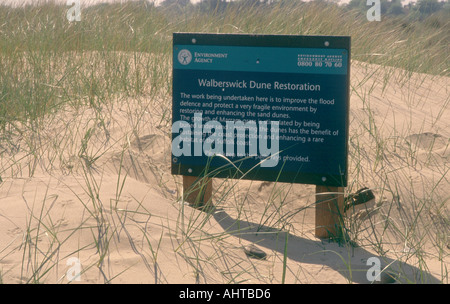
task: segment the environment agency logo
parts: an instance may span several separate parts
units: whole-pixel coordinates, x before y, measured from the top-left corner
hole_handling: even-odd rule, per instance
[[[183,65],[187,65],[191,62],[192,58],[192,55],[190,51],[186,49],[182,49],[178,54],[178,61]]]

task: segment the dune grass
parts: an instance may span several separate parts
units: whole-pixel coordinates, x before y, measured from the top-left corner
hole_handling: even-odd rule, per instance
[[[129,270],[111,274],[108,265],[111,252],[121,237],[126,239],[156,283],[168,283],[160,264],[163,258],[160,247],[164,234],[170,234],[174,251],[190,267],[189,272],[197,283],[217,282],[206,275],[210,270],[219,272],[223,283],[240,283],[255,279],[265,282],[304,282],[305,270],[289,268],[288,250],[295,241],[290,235],[302,234],[297,227],[303,227],[306,212],[314,207],[314,194],[304,194],[301,198],[309,203],[297,207],[289,196],[294,191],[295,185],[274,183],[268,185],[229,179],[215,180],[214,199],[217,207],[243,221],[225,233],[211,233],[205,228],[215,213],[200,213],[178,202],[181,192],[180,182],[176,177],[177,193],[167,196],[180,212],[175,225],[161,218],[151,224],[160,226],[161,231],[155,235],[149,232],[151,214],[137,196],[126,206],[121,194],[128,181],[129,172],[118,170],[114,198],[103,198],[101,191],[105,176],[98,165],[110,150],[120,150],[120,169],[125,161],[133,139],[139,140],[142,127],[141,119],[151,108],[159,114],[158,125],[162,133],[170,136],[171,114],[171,40],[173,32],[198,32],[321,35],[350,35],[352,39],[352,59],[374,64],[364,78],[352,83],[351,94],[363,104],[363,118],[353,120],[355,132],[350,135],[351,180],[347,192],[355,191],[371,177],[370,187],[377,191],[377,217],[344,217],[344,235],[352,241],[342,246],[356,244],[374,251],[381,256],[390,256],[406,262],[414,261],[425,274],[428,269],[425,259],[431,255],[441,261],[440,282],[448,283],[449,214],[448,209],[449,193],[440,191],[448,184],[449,163],[434,165],[433,151],[423,154],[415,145],[400,149],[400,144],[410,135],[406,129],[394,129],[387,135],[381,131],[383,123],[372,109],[376,94],[384,94],[394,82],[400,88],[410,88],[410,110],[415,109],[421,100],[413,89],[428,79],[449,76],[449,19],[439,26],[425,22],[403,19],[388,19],[381,22],[368,22],[358,12],[323,3],[300,4],[285,1],[267,6],[241,7],[237,5],[207,13],[192,7],[182,13],[170,8],[154,7],[143,2],[82,8],[82,22],[68,22],[66,18],[67,6],[52,4],[14,8],[0,6],[0,36],[0,156],[0,180],[34,176],[39,171],[79,176],[84,193],[73,193],[85,211],[78,227],[66,229],[54,221],[50,208],[58,196],[46,195],[31,203],[23,193],[22,198],[28,207],[27,229],[18,248],[12,243],[0,249],[0,262],[15,250],[22,252],[21,282],[45,284],[53,271],[61,275],[57,282],[66,282],[60,263],[87,250],[95,250],[96,256],[83,264],[83,274],[91,269],[98,269],[104,283],[112,282]],[[277,262],[283,266],[280,272],[263,272],[257,262],[244,261],[233,250],[237,246],[233,239],[237,234],[243,247],[246,235],[254,235],[255,231],[261,234],[272,235],[282,250],[267,260],[275,269]],[[109,126],[114,124],[113,112],[131,99],[136,100],[137,108],[125,107],[129,126],[121,138],[111,138]],[[92,241],[68,252],[59,250],[80,230],[92,234]],[[432,168],[436,176],[432,181],[422,177],[422,190],[410,177],[419,167]],[[250,208],[257,200],[254,187],[272,187],[269,195],[262,202],[261,214]],[[434,113],[433,126],[443,121],[449,102],[448,96],[438,113]],[[166,181],[157,164],[151,164],[161,177],[158,185],[164,190]],[[59,128],[58,137],[49,137],[48,126]],[[393,158],[402,158],[402,167],[393,164]],[[351,272],[351,257],[342,256]],[[5,282],[6,272],[0,268],[0,282]],[[140,236],[130,235],[135,227]],[[86,116],[86,120],[76,120],[79,115]],[[419,275],[415,283],[427,278]],[[7,191],[2,183],[0,191]],[[256,223],[254,227],[243,223]]]

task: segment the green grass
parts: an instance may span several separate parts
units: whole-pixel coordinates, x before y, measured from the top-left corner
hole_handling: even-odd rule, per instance
[[[170,79],[167,65],[170,59],[171,47],[171,33],[181,31],[224,33],[294,34],[303,35],[348,35],[352,37],[352,59],[397,67],[410,71],[440,75],[449,75],[449,20],[444,18],[437,28],[435,23],[397,19],[387,19],[382,22],[369,22],[356,11],[348,11],[337,6],[320,3],[298,4],[291,2],[282,2],[270,6],[240,7],[236,5],[230,6],[219,12],[206,13],[192,7],[179,16],[170,8],[160,8],[141,3],[131,3],[82,8],[82,21],[69,23],[66,18],[67,6],[51,4],[18,8],[0,6],[0,20],[8,20],[0,25],[0,72],[1,94],[0,127],[12,119],[34,119],[57,108],[62,104],[84,102],[99,103],[112,94],[153,94],[145,90],[163,90],[170,93]],[[158,57],[156,61],[148,53]]]
[[[120,151],[119,168],[131,162],[137,172],[144,163],[134,161],[143,156],[131,154],[131,142],[139,139],[146,127],[143,122],[148,112],[157,113],[157,128],[170,138],[171,114],[171,41],[173,32],[245,33],[309,35],[350,35],[352,39],[352,59],[377,65],[367,69],[366,77],[352,84],[351,93],[362,105],[364,118],[353,121],[354,131],[350,137],[351,180],[347,192],[356,190],[372,177],[371,185],[377,192],[380,216],[367,219],[345,218],[345,233],[351,253],[353,243],[384,256],[393,255],[405,262],[416,260],[420,270],[427,272],[426,255],[435,255],[442,263],[441,282],[448,283],[448,237],[449,233],[448,192],[441,193],[439,189],[448,184],[449,164],[434,167],[431,150],[422,160],[415,146],[399,148],[408,131],[394,128],[388,136],[380,131],[385,127],[374,110],[374,96],[382,96],[393,83],[408,90],[411,111],[422,102],[414,88],[430,78],[450,75],[449,45],[450,33],[449,19],[422,21],[405,18],[388,18],[380,22],[369,22],[359,12],[321,3],[298,4],[285,1],[267,6],[242,7],[234,4],[208,13],[193,6],[183,11],[137,3],[96,6],[82,9],[82,21],[69,23],[66,18],[67,6],[51,4],[13,8],[0,6],[0,175],[3,180],[32,176],[43,171],[54,177],[60,174],[77,177],[84,193],[72,192],[85,211],[79,226],[67,230],[57,225],[49,208],[58,198],[45,192],[44,199],[29,202],[23,192],[22,198],[30,208],[26,220],[27,228],[20,246],[0,248],[0,262],[13,252],[22,252],[21,281],[31,283],[48,282],[50,276],[67,257],[81,255],[82,251],[95,250],[95,257],[83,266],[83,272],[98,268],[104,283],[113,282],[129,269],[113,274],[108,273],[110,256],[121,237],[129,241],[130,247],[139,257],[155,283],[167,283],[162,267],[164,256],[161,247],[163,236],[170,235],[176,255],[188,264],[196,283],[211,282],[206,270],[219,271],[223,283],[241,283],[255,279],[267,282],[304,282],[305,269],[292,269],[290,251],[299,241],[297,236],[304,233],[294,227],[303,227],[307,212],[314,208],[314,195],[302,188],[297,198],[307,201],[307,205],[299,207],[291,197],[298,187],[288,184],[259,184],[242,180],[215,179],[214,200],[218,207],[243,222],[232,226],[235,230],[217,234],[206,229],[214,214],[197,212],[178,202],[181,186],[178,178],[168,179],[163,167],[148,157],[145,164],[159,177],[157,185],[179,212],[176,223],[169,223],[149,212],[139,196],[127,201],[122,196],[132,171],[118,171],[114,197],[103,197],[101,190],[108,173],[101,171],[101,162],[112,151]],[[239,236],[239,246],[254,239],[255,233],[272,236],[281,249],[267,260],[268,265],[281,264],[280,275],[273,271],[264,272],[257,263],[244,260],[233,251],[237,246],[233,238]],[[60,249],[79,232],[91,234],[92,243],[61,254]],[[436,180],[423,180],[422,190],[410,177],[419,166],[436,171]],[[120,138],[113,138],[110,133],[118,111],[126,117],[128,123]],[[433,118],[434,124],[441,122],[450,101],[448,97]],[[351,257],[337,253],[353,276]],[[258,188],[271,187],[269,197],[258,197]],[[170,196],[166,191],[171,183],[177,184],[176,194]],[[393,254],[391,244],[401,244],[404,251]],[[404,159],[401,167],[392,164],[392,157]],[[58,129],[57,137],[50,137],[48,127]],[[0,282],[4,282],[8,273],[0,268]],[[148,226],[161,228],[155,235]],[[5,184],[0,184],[0,191],[7,191]],[[255,212],[253,204],[261,204]],[[204,247],[213,248],[213,255]]]

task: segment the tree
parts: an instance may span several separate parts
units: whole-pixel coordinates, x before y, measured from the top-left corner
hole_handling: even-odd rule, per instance
[[[190,0],[164,0],[161,4],[161,6],[165,7],[169,7],[174,6],[178,8],[182,8],[187,6],[190,4]]]
[[[419,0],[416,5],[417,8],[420,13],[429,15],[430,14],[434,13],[441,9],[442,6],[443,6],[443,2],[441,6],[440,2],[439,4],[438,0]]]
[[[198,4],[200,8],[200,9],[204,11],[214,12],[223,12],[228,4],[229,3],[225,0],[203,0]]]
[[[392,15],[399,15],[404,14],[404,10],[402,5],[401,0],[392,0],[390,3],[389,7],[387,10],[387,14]]]

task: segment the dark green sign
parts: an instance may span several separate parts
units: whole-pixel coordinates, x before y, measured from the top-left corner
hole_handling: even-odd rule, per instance
[[[350,37],[220,34],[174,33],[173,38],[173,87],[172,174],[199,176],[206,169],[214,172],[214,176],[335,186],[347,186],[347,169],[350,56]]]

